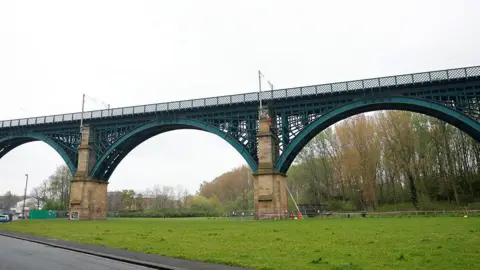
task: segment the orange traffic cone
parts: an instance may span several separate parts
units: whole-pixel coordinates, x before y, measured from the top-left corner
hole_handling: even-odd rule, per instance
[[[303,219],[303,217],[300,211],[298,211],[297,215],[298,219]]]

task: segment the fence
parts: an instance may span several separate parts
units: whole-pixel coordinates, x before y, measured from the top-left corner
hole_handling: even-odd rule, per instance
[[[226,212],[221,215],[210,215],[194,216],[197,217],[223,219],[227,219],[231,221],[242,222],[260,220],[277,220],[288,219],[329,218],[365,218],[398,217],[472,217],[480,217],[480,210],[475,209],[473,210],[430,210],[408,211],[389,211],[385,212],[367,211],[334,212],[332,211],[321,211],[314,213],[301,209],[301,215],[299,216],[297,210],[293,210],[291,209],[284,213],[275,213],[271,211],[259,211],[257,220],[255,217],[255,213],[253,209],[249,209],[247,210],[238,210]],[[114,219],[124,217],[157,218],[161,216],[149,216],[137,215],[139,216],[124,215],[120,212],[114,211],[110,211],[106,213],[108,219]],[[57,212],[57,218],[64,217],[62,212]],[[178,218],[178,216],[169,216],[168,218]]]
[[[69,217],[69,211],[56,211],[56,217],[57,219],[61,219],[63,218],[68,219]]]
[[[254,210],[251,209],[247,210],[237,210],[228,212],[222,215],[232,221],[248,221],[261,220],[259,221],[266,220],[274,220],[297,219],[299,218],[304,219],[309,217],[305,214],[303,212],[300,218],[296,210],[292,212],[293,211],[288,211],[280,213],[276,212],[270,210],[258,211],[256,217]]]
[[[258,220],[270,220],[291,219],[326,218],[330,219],[335,218],[367,218],[410,217],[480,217],[480,210],[475,209],[473,210],[431,210],[409,211],[392,211],[384,212],[368,211],[360,212],[355,211],[347,212],[328,212],[330,211],[319,212],[315,214],[309,213],[302,209],[300,218],[297,211],[295,210],[282,215],[270,212],[260,213]],[[226,213],[222,216],[232,221],[238,221],[242,222],[255,220],[254,210],[238,210]]]
[[[120,218],[119,212],[117,211],[111,211],[107,212],[107,218]]]
[[[449,217],[465,217],[463,216],[472,217],[480,217],[480,210],[466,210],[431,210],[409,211],[399,211],[377,212],[372,211],[370,212],[332,212],[330,216],[335,217],[351,218],[356,217],[374,217],[378,218],[383,217],[442,217],[440,216]]]

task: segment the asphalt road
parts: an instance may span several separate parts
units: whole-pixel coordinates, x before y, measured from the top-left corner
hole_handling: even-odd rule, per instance
[[[0,236],[0,269],[5,270],[28,270],[32,269],[39,270],[66,270],[71,269],[80,270],[89,269],[100,270],[115,269],[117,270],[152,269],[134,265],[76,252],[61,249],[7,237]]]

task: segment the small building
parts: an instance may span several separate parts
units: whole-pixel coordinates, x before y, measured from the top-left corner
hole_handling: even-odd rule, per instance
[[[25,201],[25,211],[28,216],[28,212],[33,209],[37,209],[37,200],[33,198],[29,198],[27,197]],[[23,209],[24,203],[23,199],[19,201],[10,209],[10,212],[16,215],[22,215],[22,211]]]

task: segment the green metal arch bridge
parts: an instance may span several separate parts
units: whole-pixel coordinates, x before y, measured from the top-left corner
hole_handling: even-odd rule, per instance
[[[267,109],[272,122],[271,130],[277,137],[278,158],[274,169],[281,173],[286,173],[297,154],[310,139],[329,126],[352,115],[375,110],[406,110],[429,115],[450,123],[480,141],[480,66],[408,74],[342,82],[225,96],[135,106],[92,111],[45,116],[0,121],[0,158],[20,145],[33,141],[43,141],[56,150],[65,161],[73,174],[77,172],[78,149],[81,141],[80,126],[80,118],[91,130],[89,141],[95,156],[93,165],[89,172],[90,177],[103,181],[108,181],[112,173],[125,156],[139,144],[155,135],[177,129],[192,129],[201,130],[220,136],[242,155],[254,172],[258,170],[257,136],[259,112],[258,104],[261,98]]]

